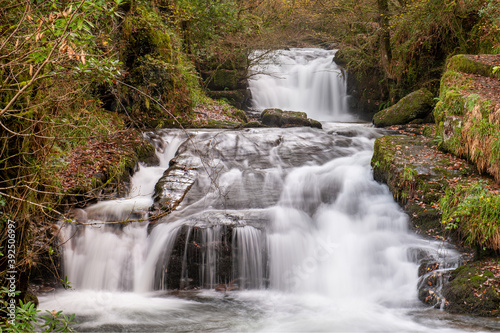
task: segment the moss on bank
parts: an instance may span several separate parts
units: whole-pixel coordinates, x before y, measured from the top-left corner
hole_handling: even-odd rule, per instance
[[[473,162],[476,166],[479,172],[491,174],[500,183],[500,100],[498,94],[500,87],[500,81],[494,78],[463,73],[455,71],[455,69],[486,74],[491,73],[489,69],[485,69],[483,64],[465,56],[455,56],[449,60],[448,70],[443,76],[441,82],[440,99],[434,110],[434,115],[438,126],[436,134],[442,148],[458,156],[462,156]]]
[[[464,313],[483,316],[496,317],[500,314],[500,260],[490,258],[487,259],[463,265],[452,272],[448,283],[443,288],[443,295],[446,299],[445,305],[445,309],[452,313]]]
[[[464,313],[485,316],[497,316],[500,308],[500,271],[499,250],[500,210],[499,187],[492,179],[479,175],[474,166],[466,161],[437,149],[437,142],[429,137],[414,135],[414,130],[408,135],[395,135],[378,138],[375,142],[375,151],[371,162],[375,179],[386,183],[396,199],[408,214],[412,225],[416,233],[440,239],[450,239],[466,250],[471,248],[476,250],[476,258],[482,257],[486,259],[466,263],[451,274],[449,285],[445,284],[442,294],[445,298],[445,308],[452,313]],[[432,136],[432,131],[428,127],[420,131]]]

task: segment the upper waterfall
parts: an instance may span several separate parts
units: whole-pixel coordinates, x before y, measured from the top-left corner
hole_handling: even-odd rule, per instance
[[[322,121],[352,121],[356,119],[350,114],[347,101],[348,97],[346,90],[346,73],[333,60],[336,50],[327,50],[312,48],[297,48],[266,53],[262,51],[254,52],[253,61],[257,64],[252,67],[249,85],[252,97],[252,108],[258,111],[262,111],[267,108],[277,108],[285,110],[306,112],[309,117]]]

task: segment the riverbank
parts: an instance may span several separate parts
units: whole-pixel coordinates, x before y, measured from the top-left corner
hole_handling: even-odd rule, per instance
[[[498,173],[498,112],[499,108],[497,91],[500,83],[493,68],[500,63],[497,55],[473,56],[459,55],[450,59],[442,79],[439,101],[434,109],[436,124],[391,126],[394,134],[377,139],[372,164],[375,178],[388,185],[395,198],[409,215],[412,227],[416,232],[425,236],[453,242],[464,254],[464,265],[444,277],[447,282],[439,296],[445,298],[444,308],[453,313],[466,313],[484,316],[498,316],[500,307],[499,278],[500,221],[499,216],[500,207]],[[434,295],[435,290],[430,289],[421,294],[421,300],[432,305],[441,304]]]

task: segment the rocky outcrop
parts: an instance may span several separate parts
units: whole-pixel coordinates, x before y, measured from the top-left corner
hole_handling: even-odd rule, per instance
[[[378,127],[383,127],[406,124],[420,119],[422,123],[431,112],[434,104],[432,93],[425,89],[421,89],[410,94],[401,99],[398,103],[375,114],[373,120],[374,125]]]
[[[411,220],[411,224],[417,233],[445,239],[448,233],[441,225],[441,213],[438,207],[439,201],[452,181],[458,177],[471,177],[475,175],[474,170],[467,162],[439,151],[432,138],[421,135],[402,135],[384,136],[375,141],[374,154],[371,162],[375,179],[388,185],[395,198],[407,212]]]
[[[160,214],[164,212],[170,213],[177,208],[193,185],[198,174],[198,169],[202,167],[201,161],[199,159],[184,155],[179,155],[170,161],[170,165],[156,185],[155,187],[154,202],[152,210]]]
[[[223,99],[236,108],[243,109],[247,105],[250,98],[250,93],[248,89],[247,74],[248,62],[245,54],[234,54],[232,59],[229,59],[223,63],[215,63],[209,62],[202,64],[203,69],[200,71],[201,77],[207,90],[206,92],[209,97],[220,100]]]
[[[495,59],[496,63],[500,65],[500,57],[491,56],[487,57],[459,55],[450,59],[447,66],[447,70],[441,79],[440,99],[434,111],[434,115],[438,126],[436,134],[441,143],[442,148],[458,156],[466,158],[475,164],[479,172],[491,174],[500,183],[500,87],[499,72],[493,75],[491,59]]]
[[[323,128],[320,122],[313,119],[308,119],[306,112],[284,111],[280,109],[273,108],[264,110],[261,115],[261,120],[264,125],[272,127],[297,127],[304,126],[316,128]]]
[[[414,126],[401,131],[396,135],[382,137],[376,140],[372,164],[375,179],[387,184],[395,197],[408,214],[415,232],[423,235],[452,241],[460,247],[468,260],[472,256],[467,254],[471,247],[476,249],[476,257],[481,256],[491,258],[483,261],[470,261],[455,271],[447,269],[431,258],[424,258],[419,269],[420,282],[419,287],[419,297],[424,303],[438,307],[443,307],[454,313],[471,313],[484,316],[492,316],[497,315],[499,305],[498,280],[499,266],[497,252],[498,229],[500,231],[499,219],[493,216],[499,211],[500,203],[498,196],[499,188],[492,179],[480,175],[472,164],[460,158],[438,150],[439,140],[432,140],[432,127]],[[428,136],[419,135],[425,132]]]

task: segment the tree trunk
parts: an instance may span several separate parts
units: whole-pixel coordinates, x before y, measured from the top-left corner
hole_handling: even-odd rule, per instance
[[[389,21],[389,15],[388,0],[377,0],[378,9],[379,13],[379,23],[381,28],[380,33],[380,46],[381,64],[387,78],[393,79],[392,71],[390,70],[390,66],[392,59],[392,55],[390,42]]]

